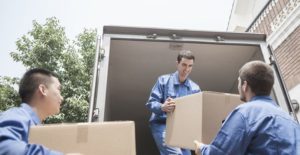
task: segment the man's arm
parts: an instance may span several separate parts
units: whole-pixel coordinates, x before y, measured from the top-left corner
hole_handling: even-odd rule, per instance
[[[148,102],[146,104],[147,107],[153,112],[157,114],[162,114],[164,112],[169,112],[174,111],[175,107],[175,103],[173,99],[169,97],[162,103],[163,101],[163,95],[164,89],[162,85],[160,84],[159,79],[158,79],[151,92]]]
[[[51,150],[48,149],[40,145],[34,144],[28,144],[22,141],[18,141],[10,139],[0,140],[0,154],[13,155],[36,155],[34,154],[43,155],[62,155],[62,153]]]
[[[161,84],[160,86],[159,78],[156,83],[152,89],[148,102],[146,104],[147,108],[152,112],[156,113],[157,114],[163,114],[163,112],[161,108],[162,104],[161,101],[162,103],[163,97],[163,90]]]
[[[27,130],[28,126],[24,123],[17,121],[9,120],[11,121],[1,121],[0,124],[0,154],[13,155],[31,155],[35,154],[44,155],[62,155],[62,153],[50,150],[40,145],[32,144],[28,144],[27,142],[28,132]]]
[[[202,155],[227,155],[240,154],[244,154],[251,139],[247,137],[247,130],[246,121],[242,114],[236,110],[232,112],[224,123],[221,129],[214,140],[213,141],[210,145],[206,145],[201,143],[200,144],[198,143],[196,150],[200,151]]]

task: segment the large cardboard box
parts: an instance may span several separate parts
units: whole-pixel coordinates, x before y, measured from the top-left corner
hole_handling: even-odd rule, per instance
[[[136,155],[135,140],[135,129],[134,122],[130,121],[126,121],[122,122],[114,122],[92,123],[65,124],[55,125],[34,126],[30,130],[29,139],[29,143],[41,144],[51,149],[59,151],[65,153],[79,153],[83,155]]]
[[[166,125],[166,136],[165,140],[167,145],[172,146],[190,149],[195,149],[194,140],[208,144],[212,141],[221,127],[222,122],[231,111],[240,104],[242,103],[240,100],[239,95],[223,93],[213,92],[201,92],[199,93],[190,95],[175,99],[176,108],[173,113],[168,113]]]

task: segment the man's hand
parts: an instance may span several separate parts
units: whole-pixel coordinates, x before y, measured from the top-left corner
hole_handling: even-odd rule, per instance
[[[167,112],[173,112],[175,108],[175,103],[173,99],[169,97],[168,97],[162,105],[161,108],[162,111]]]
[[[199,142],[196,140],[194,140],[195,147],[195,151],[196,155],[201,155],[201,148],[203,144]]]

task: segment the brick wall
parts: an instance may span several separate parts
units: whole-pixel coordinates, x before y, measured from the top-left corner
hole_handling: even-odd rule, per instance
[[[274,52],[275,55],[278,62],[279,67],[281,71],[286,85],[288,90],[292,89],[295,86],[300,83],[300,26],[298,26],[298,28],[285,39],[282,43]]]

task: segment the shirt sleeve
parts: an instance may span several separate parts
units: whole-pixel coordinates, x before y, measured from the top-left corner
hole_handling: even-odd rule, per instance
[[[9,120],[6,121],[1,121],[0,124],[0,154],[13,155],[62,155],[62,153],[50,150],[40,145],[34,144],[28,144],[27,140],[28,136],[28,129],[30,125],[29,121],[28,124],[17,121]]]
[[[233,155],[244,154],[246,150],[249,143],[249,140],[247,136],[247,128],[246,121],[242,114],[236,110],[235,110],[228,116],[227,120],[224,123],[221,129],[214,140],[213,141],[210,145],[205,145],[200,149],[202,154],[203,155]]]
[[[152,112],[156,114],[161,114],[165,113],[161,110],[161,106],[163,101],[163,89],[159,81],[159,78],[156,83],[152,89],[148,102],[146,104],[147,108]]]

